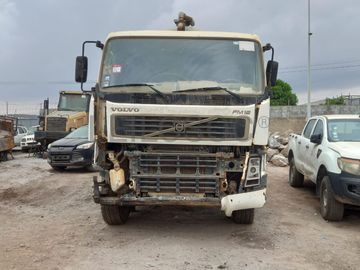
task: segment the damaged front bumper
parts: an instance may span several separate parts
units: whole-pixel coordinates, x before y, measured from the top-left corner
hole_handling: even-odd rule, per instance
[[[260,190],[242,193],[229,195],[222,198],[221,201],[221,210],[225,212],[225,215],[229,217],[231,216],[233,211],[255,208],[259,208],[263,207],[266,201],[266,190],[265,188]]]
[[[184,196],[176,195],[162,195],[151,197],[137,197],[131,194],[125,194],[119,197],[115,196],[101,196],[101,189],[102,183],[94,180],[94,201],[97,203],[107,205],[132,206],[182,206],[205,207],[216,207],[224,211],[226,216],[231,216],[233,211],[262,207],[266,201],[266,188],[258,190],[229,195],[220,198],[214,197]]]

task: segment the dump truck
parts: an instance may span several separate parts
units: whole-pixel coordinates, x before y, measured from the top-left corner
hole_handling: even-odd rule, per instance
[[[12,150],[15,146],[14,138],[16,127],[17,122],[15,118],[10,117],[6,116],[0,116],[0,161],[6,161],[8,158],[8,154],[12,155]]]
[[[51,112],[44,117],[42,122],[40,126],[42,130],[36,131],[34,134],[36,141],[41,143],[43,146],[47,146],[50,143],[62,138],[72,131],[88,123],[88,110],[90,98],[90,95],[81,91],[61,91],[59,97],[58,105],[56,110]]]
[[[194,19],[181,12],[174,30],[160,31],[134,31],[110,33],[104,43],[100,41],[85,41],[82,45],[82,55],[76,58],[75,80],[81,83],[81,89],[93,93],[90,103],[89,138],[95,140],[95,162],[101,168],[100,176],[94,178],[93,194],[94,202],[100,204],[103,220],[111,226],[125,223],[133,209],[138,206],[166,206],[215,207],[222,210],[237,223],[251,224],[254,219],[254,209],[262,207],[266,200],[266,186],[267,180],[265,150],[268,138],[271,87],[276,81],[278,63],[273,60],[274,50],[270,44],[262,45],[258,37],[252,34],[197,31],[194,27]],[[88,59],[84,53],[86,45],[92,43],[102,50],[99,78],[94,88],[87,90],[83,88],[87,79]],[[271,59],[264,68],[264,51],[271,51]]]

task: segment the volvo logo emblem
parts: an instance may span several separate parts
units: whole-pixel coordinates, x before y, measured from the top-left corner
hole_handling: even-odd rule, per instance
[[[174,127],[175,131],[180,133],[185,131],[185,126],[183,122],[176,122],[174,125]]]

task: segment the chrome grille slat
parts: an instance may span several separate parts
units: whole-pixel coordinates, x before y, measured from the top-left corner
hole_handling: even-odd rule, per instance
[[[231,118],[199,117],[185,117],[163,116],[115,116],[115,133],[119,136],[139,137],[158,138],[167,138],[171,137],[180,138],[196,138],[217,139],[239,139],[245,137],[246,120],[242,118]],[[179,125],[180,129],[175,127]]]

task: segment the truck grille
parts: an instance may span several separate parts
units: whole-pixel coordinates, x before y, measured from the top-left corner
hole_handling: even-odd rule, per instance
[[[121,136],[139,137],[158,138],[166,138],[170,137],[174,138],[201,139],[213,139],[217,140],[230,139],[240,139],[245,137],[246,119],[238,118],[199,117],[175,117],[153,116],[115,116],[115,134]]]
[[[184,193],[198,193],[218,195],[219,185],[218,162],[216,156],[211,154],[202,154],[173,153],[141,153],[141,154],[130,157],[131,167],[131,177],[136,179],[137,183],[137,193],[148,192],[160,192],[181,194]]]
[[[47,130],[50,131],[66,131],[66,126],[67,118],[63,117],[48,117],[47,120]]]

